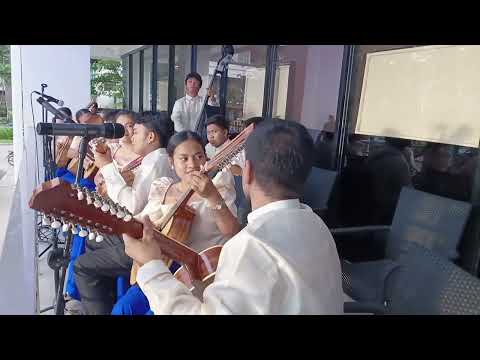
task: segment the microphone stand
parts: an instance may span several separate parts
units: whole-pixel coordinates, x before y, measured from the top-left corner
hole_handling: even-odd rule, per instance
[[[70,259],[71,253],[71,244],[73,235],[72,228],[69,228],[66,239],[61,264],[62,269],[57,289],[55,305],[55,315],[63,315],[64,313],[65,304],[64,293],[63,294],[66,273]],[[91,138],[87,136],[83,136],[79,146],[79,160],[77,166],[77,172],[75,181],[75,185],[79,187],[80,186],[80,182],[83,178],[84,170],[83,166],[87,151],[89,142]]]
[[[58,234],[55,229],[52,233],[51,245],[38,256],[40,258],[50,247],[51,249],[47,256],[47,262],[49,266],[54,272],[54,288],[56,292],[59,285],[59,266],[56,264],[59,252],[58,243]],[[51,146],[52,136],[43,137],[43,163],[45,172],[44,177],[45,181],[48,181],[54,178],[55,172],[55,160],[52,156]],[[42,123],[48,123],[48,112],[46,108],[42,107]],[[43,97],[47,84],[41,83],[41,89],[42,97]],[[53,306],[40,310],[40,314],[53,308]],[[37,226],[42,226],[41,223]],[[55,145],[55,138],[54,140],[54,147]]]
[[[48,261],[51,268],[54,269],[56,296],[55,295],[54,309],[55,315],[64,315],[65,302],[63,290],[66,276],[66,272],[70,261],[72,240],[73,234],[71,226],[66,234],[65,245],[61,254],[58,250],[57,241],[54,241],[54,249],[50,252]],[[83,136],[79,146],[79,160],[77,166],[77,172],[74,184],[79,187],[80,186],[80,182],[83,178],[84,171],[83,166],[88,147],[88,143],[91,138],[87,135]],[[47,112],[47,108],[40,102],[45,112]],[[54,236],[56,240],[57,234],[54,230]],[[45,309],[40,312],[42,312],[50,309]],[[61,273],[59,273],[61,268]]]

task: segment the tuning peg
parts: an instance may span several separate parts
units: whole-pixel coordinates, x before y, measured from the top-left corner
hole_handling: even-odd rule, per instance
[[[72,234],[75,235],[79,234],[79,229],[78,231],[77,225],[72,225]]]
[[[110,199],[108,199],[107,202],[108,203],[110,208],[109,210],[111,215],[115,215],[117,212],[117,208],[115,203]]]
[[[65,223],[62,227],[62,231],[64,232],[68,232],[70,228],[71,224],[69,223]]]
[[[42,225],[45,226],[49,226],[51,225],[51,221],[49,217],[44,214],[42,218]]]
[[[85,196],[81,188],[79,187],[77,191],[77,198],[80,202],[81,201],[85,198]]]
[[[116,214],[117,218],[121,219],[125,217],[126,213],[122,210],[124,210],[123,207],[119,207]]]
[[[133,218],[132,214],[128,212],[127,212],[123,219],[123,221],[128,222]]]
[[[109,204],[106,202],[104,202],[101,208],[102,211],[104,212],[108,212],[110,208]]]
[[[102,235],[98,234],[95,239],[97,241],[95,242],[100,242],[104,240],[104,237]]]
[[[88,231],[85,231],[87,230],[81,228],[81,230],[80,230],[78,235],[81,237],[86,237],[88,235]]]
[[[101,207],[102,205],[101,201],[100,201],[96,198],[93,203],[93,205],[97,208]]]
[[[57,229],[61,227],[62,225],[60,221],[56,219],[51,223],[51,227],[54,229]]]
[[[88,236],[89,241],[90,240],[94,240],[96,238],[96,234],[94,232],[90,232]]]

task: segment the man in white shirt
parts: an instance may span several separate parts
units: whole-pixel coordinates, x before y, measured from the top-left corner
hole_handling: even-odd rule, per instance
[[[133,129],[132,142],[132,150],[143,157],[142,163],[136,172],[132,186],[128,186],[113,162],[109,149],[104,155],[95,151],[95,161],[104,177],[108,195],[113,201],[125,207],[133,214],[139,213],[146,205],[151,184],[157,178],[168,176],[175,176],[169,162],[168,155],[165,149],[170,138],[174,134],[173,124],[167,112],[158,112],[146,111],[137,118]],[[129,277],[132,264],[132,260],[125,254],[123,240],[117,236],[111,236],[98,243],[94,240],[88,241],[86,253],[79,257],[74,264],[75,281],[80,294],[82,304],[87,314],[110,314],[115,302],[116,278],[122,276]]]
[[[261,123],[248,138],[246,144],[246,160],[242,178],[244,192],[251,200],[253,211],[248,217],[248,225],[224,245],[219,261],[214,282],[205,289],[202,301],[192,295],[184,284],[175,279],[161,260],[162,251],[152,236],[152,225],[149,219],[145,218],[144,234],[141,240],[124,235],[126,253],[142,265],[137,274],[137,282],[148,299],[151,309],[156,314],[343,314],[343,298],[340,262],[332,236],[323,221],[307,206],[300,203],[299,199],[313,160],[313,142],[305,127],[297,123],[283,120],[269,120]]]
[[[186,76],[185,83],[185,87],[186,95],[175,102],[172,112],[171,118],[175,125],[175,131],[178,132],[185,130],[195,131],[196,122],[201,112],[204,99],[204,97],[198,95],[200,89],[202,85],[202,78],[198,73],[192,72]],[[208,89],[208,97],[209,95],[208,105],[218,107],[219,105],[215,97],[213,89]]]
[[[144,208],[147,202],[151,183],[157,178],[167,176],[175,176],[168,159],[168,155],[166,151],[168,140],[173,133],[172,123],[166,112],[156,112],[147,111],[137,120],[133,128],[132,143],[132,151],[143,157],[142,163],[135,173],[135,177],[132,186],[128,185],[114,164],[110,150],[103,154],[98,152],[95,153],[95,160],[100,171],[104,177],[108,195],[114,202],[126,207],[133,214],[137,214]]]

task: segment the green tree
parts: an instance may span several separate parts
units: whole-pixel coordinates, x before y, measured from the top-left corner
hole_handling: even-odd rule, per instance
[[[122,65],[121,61],[100,59],[91,59],[91,92],[92,96],[100,96],[100,95],[112,97],[114,98],[114,103],[117,104],[117,99],[123,101],[124,94],[122,72]]]
[[[10,52],[10,45],[0,45],[0,88],[3,92],[3,95],[0,99],[0,125],[4,125],[11,126],[12,122],[11,109],[11,75]]]

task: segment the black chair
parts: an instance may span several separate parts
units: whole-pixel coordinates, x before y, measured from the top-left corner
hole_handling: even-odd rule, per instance
[[[328,207],[328,201],[331,195],[337,176],[337,172],[316,167],[312,167],[311,172],[304,186],[304,193],[301,201],[312,208],[318,215],[322,217],[326,216],[326,211]]]
[[[457,260],[459,255],[457,249],[471,210],[471,204],[426,193],[405,186],[401,192],[391,226],[371,226],[348,228],[331,229],[332,234],[337,242],[341,242],[344,235],[372,234],[377,236],[373,238],[383,251],[383,256],[375,261],[357,262],[350,262],[346,259],[342,259],[343,284],[345,293],[353,299],[357,301],[369,303],[378,303],[384,294],[377,287],[379,281],[386,281],[395,267],[395,262],[411,243],[416,243],[426,248],[448,260]]]
[[[391,263],[392,270],[388,276],[377,284],[378,293],[382,293],[383,297],[378,302],[352,303],[345,303],[344,312],[349,313],[399,314],[418,315],[441,315],[445,314],[460,315],[480,315],[480,280],[466,272],[444,257],[415,243],[409,243],[396,261]]]

